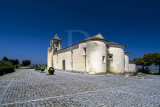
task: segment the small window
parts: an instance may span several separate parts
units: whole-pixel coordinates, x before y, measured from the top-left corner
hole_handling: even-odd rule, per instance
[[[105,64],[105,56],[103,56],[102,59],[102,63]]]
[[[114,58],[113,57],[113,54],[109,54],[108,57],[110,59]]]
[[[85,53],[86,53],[86,47],[83,48]]]
[[[86,55],[86,47],[84,47],[83,50],[83,55]]]

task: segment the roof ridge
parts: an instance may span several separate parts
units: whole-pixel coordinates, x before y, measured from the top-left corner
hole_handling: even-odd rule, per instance
[[[107,40],[101,35],[100,31],[98,34],[93,36],[86,39],[82,40],[83,41],[95,39],[102,39]]]
[[[119,45],[127,47],[126,46],[126,45],[121,44],[114,42],[108,42],[108,45]]]

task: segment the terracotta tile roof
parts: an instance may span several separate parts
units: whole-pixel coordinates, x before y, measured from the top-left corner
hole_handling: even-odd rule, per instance
[[[84,42],[88,40],[105,40],[107,43],[107,40],[99,33],[96,35],[91,37],[84,40],[80,41],[77,43],[67,47],[63,48],[60,50],[59,51],[63,50],[76,45],[82,42]],[[55,39],[57,39],[58,35],[56,34],[54,38]],[[58,39],[59,39],[59,38],[58,37]],[[57,52],[58,52],[58,51],[57,50]]]
[[[124,53],[126,54],[130,54],[130,52],[125,51]]]
[[[79,42],[84,42],[88,40],[103,40],[108,41],[99,33],[96,35],[91,37],[81,41]]]
[[[136,62],[132,60],[128,60],[130,61],[129,62],[134,63]]]
[[[120,45],[126,47],[126,45],[120,44],[113,42],[109,42],[106,44],[111,45]]]
[[[108,47],[108,45],[120,45],[126,47],[125,45],[120,44],[113,42],[107,42],[107,40],[99,33],[96,35],[91,37],[84,40],[80,41],[77,43],[70,46],[64,48],[60,50],[59,51],[63,50],[78,44],[82,42],[85,42],[89,40],[105,40]],[[59,39],[57,33],[54,38],[55,39]],[[58,51],[57,50],[57,52],[58,52]]]

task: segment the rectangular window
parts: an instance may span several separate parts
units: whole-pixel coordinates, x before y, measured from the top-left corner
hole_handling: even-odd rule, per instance
[[[102,59],[102,63],[105,64],[105,56],[103,56]]]
[[[108,57],[110,59],[114,58],[113,57],[113,54],[109,54]]]
[[[84,51],[85,56],[86,54],[86,47],[84,47],[83,49]]]

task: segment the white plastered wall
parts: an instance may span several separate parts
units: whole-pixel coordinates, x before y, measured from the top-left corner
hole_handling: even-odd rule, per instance
[[[129,63],[129,72],[136,72],[136,64],[132,63]]]
[[[54,58],[53,55],[54,49],[51,47],[48,48],[47,63],[47,69],[50,69],[48,68],[53,67],[53,62]]]
[[[86,61],[86,67],[87,73],[91,74],[95,74],[106,73],[107,71],[107,56],[108,58],[107,54],[108,56],[107,51],[107,47],[105,41],[101,40],[98,40],[94,41],[88,41],[86,45],[86,56],[87,54],[86,58],[87,56]],[[105,61],[103,61],[103,57],[105,57],[105,59],[104,59]]]
[[[124,57],[124,49],[125,47],[124,46],[116,45],[113,45],[109,46],[109,50],[108,48],[109,54],[113,54],[112,60],[110,60],[109,69],[110,72],[117,73],[124,73],[125,70],[124,65],[124,60],[125,62]]]
[[[125,53],[125,72],[129,72],[129,54],[127,53]]]
[[[65,70],[68,71],[76,71],[85,72],[85,62],[84,53],[84,49],[82,48],[86,47],[86,43],[77,44],[79,45],[79,48],[71,50],[69,50],[65,52],[57,54],[54,55],[54,68],[59,70],[63,70],[63,68],[62,61],[65,60]]]

